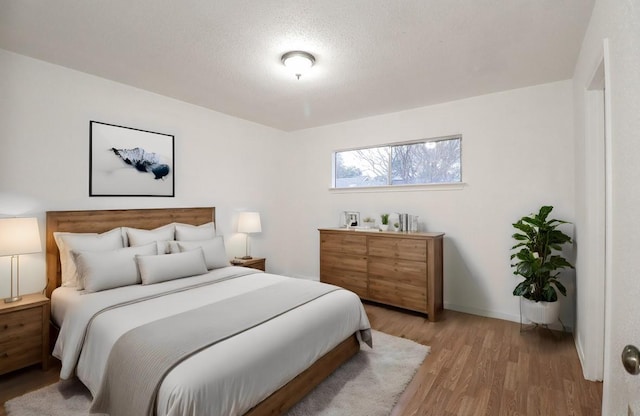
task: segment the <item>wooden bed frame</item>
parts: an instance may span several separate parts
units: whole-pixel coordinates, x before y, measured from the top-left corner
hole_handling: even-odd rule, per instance
[[[53,236],[53,232],[101,233],[120,226],[144,229],[153,229],[172,222],[178,222],[196,225],[204,224],[215,220],[215,208],[211,207],[196,208],[133,209],[123,210],[48,211],[46,217],[46,263],[47,281],[46,294],[50,299],[52,291],[61,285],[61,269],[58,249]],[[348,360],[359,351],[360,345],[354,333],[343,341],[335,348],[327,353],[306,370],[257,405],[246,414],[251,416],[278,415],[283,413],[299,401],[341,365]],[[52,328],[51,333],[57,336],[57,328]]]

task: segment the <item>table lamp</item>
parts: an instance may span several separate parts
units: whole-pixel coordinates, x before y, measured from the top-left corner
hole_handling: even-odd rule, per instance
[[[261,232],[261,227],[260,214],[257,212],[240,212],[238,220],[238,232],[246,234],[245,256],[241,257],[242,260],[253,259],[250,255],[249,244],[249,233],[257,233]]]
[[[37,218],[0,218],[0,256],[11,256],[11,290],[10,297],[4,299],[5,304],[21,300],[19,285],[19,255],[24,254],[38,253],[42,251]],[[14,277],[14,258],[15,260],[15,271],[17,290],[15,296],[13,287]]]

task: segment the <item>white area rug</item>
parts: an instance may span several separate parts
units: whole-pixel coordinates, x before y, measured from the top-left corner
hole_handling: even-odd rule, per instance
[[[288,416],[306,416],[311,415],[334,416],[387,416],[424,359],[429,351],[429,347],[418,344],[412,341],[373,331],[374,350],[364,345],[356,356],[337,370],[291,410]],[[11,400],[4,405],[9,416],[87,416],[91,397],[86,389],[78,380],[62,381]]]

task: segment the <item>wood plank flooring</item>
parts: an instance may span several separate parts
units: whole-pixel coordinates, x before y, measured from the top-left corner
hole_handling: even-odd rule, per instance
[[[6,374],[0,376],[0,416],[6,416],[4,405],[5,402],[13,398],[54,383],[59,380],[60,366],[60,362],[52,357],[50,368],[46,371],[42,371],[40,365],[32,366]]]
[[[395,407],[392,416],[453,416],[513,416],[518,415],[569,416],[596,416],[601,414],[602,384],[584,380],[572,335],[542,330],[520,333],[517,323],[482,317],[446,310],[439,322],[431,323],[422,316],[370,304],[365,305],[373,328],[386,333],[407,338],[431,347],[431,351]],[[51,368],[45,373],[37,366],[0,376],[0,405],[12,398],[57,381],[60,367],[58,360],[53,360]],[[3,404],[0,408],[0,416],[6,416]]]
[[[512,416],[516,415],[573,416],[596,416],[601,414],[602,384],[584,380],[573,338],[570,334],[549,331],[541,328],[520,334],[520,324],[451,311],[445,311],[440,321],[433,323],[420,316],[368,304],[365,306],[373,328],[383,332],[413,340],[431,347],[431,351],[400,399],[392,414],[396,416],[430,415],[437,416]]]

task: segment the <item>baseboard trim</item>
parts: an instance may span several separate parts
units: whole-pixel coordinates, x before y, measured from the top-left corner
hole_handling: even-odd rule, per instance
[[[461,305],[445,302],[444,303],[444,308],[447,309],[470,314],[486,317],[500,319],[519,323],[520,319],[519,315],[512,315],[493,311],[476,308],[469,307],[465,305]]]
[[[504,320],[520,323],[520,315],[514,315],[498,312],[476,308],[444,302],[444,308],[447,309],[470,314],[491,318],[499,319]],[[562,326],[559,322],[548,326],[550,327],[550,329],[562,331]],[[568,333],[573,333],[573,327],[569,326],[565,324],[565,327]]]
[[[598,372],[598,370],[593,368],[595,366],[589,366],[586,360],[586,354],[582,343],[579,336],[574,336],[574,341],[578,357],[581,365],[583,376],[586,380],[597,382],[603,382],[603,374]]]
[[[574,342],[576,349],[577,354],[580,362],[584,378],[587,379],[586,369],[585,364],[584,355],[584,351],[582,345],[578,336],[574,336]]]

